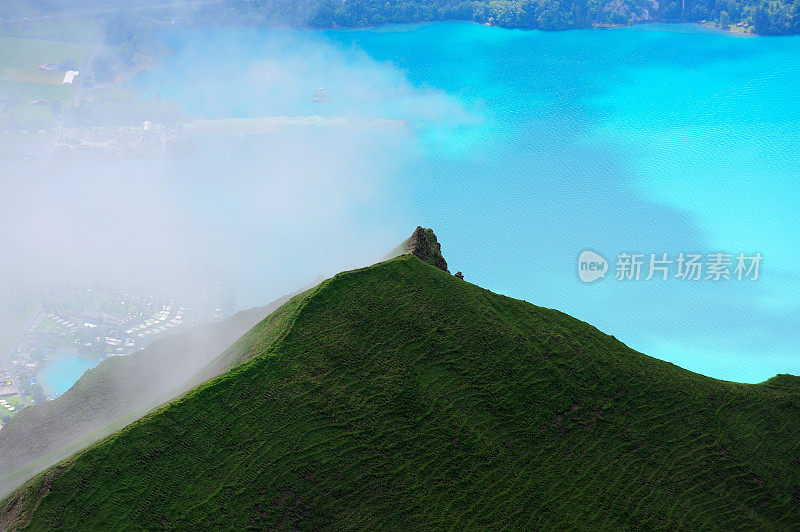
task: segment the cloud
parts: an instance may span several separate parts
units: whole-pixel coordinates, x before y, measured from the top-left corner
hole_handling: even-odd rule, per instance
[[[176,287],[198,291],[211,274],[234,278],[241,307],[263,303],[319,275],[359,265],[381,256],[396,234],[404,234],[414,223],[402,213],[402,191],[390,184],[416,150],[416,124],[430,120],[462,120],[465,115],[459,104],[438,91],[415,87],[395,65],[373,60],[358,49],[344,46],[313,32],[273,30],[198,31],[178,36],[165,63],[133,82],[140,94],[175,99],[188,114],[207,119],[246,117],[322,117],[310,125],[286,125],[261,135],[199,134],[168,141],[168,156],[109,156],[80,152],[52,159],[43,167],[28,161],[3,161],[0,244],[5,251],[0,267],[11,284],[94,283],[133,285],[146,289]],[[310,95],[321,85],[332,95],[329,105],[314,103]]]

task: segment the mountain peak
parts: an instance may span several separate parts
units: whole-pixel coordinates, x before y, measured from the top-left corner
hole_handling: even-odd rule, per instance
[[[432,229],[419,226],[415,229],[412,235],[386,256],[384,261],[402,255],[413,254],[424,262],[449,273],[446,261],[441,252],[441,245]]]
[[[32,479],[0,503],[0,529],[231,529],[398,528],[422,528],[433,523],[463,523],[474,528],[575,529],[682,528],[797,528],[799,472],[793,464],[800,435],[797,391],[784,386],[792,377],[775,377],[776,386],[744,385],[710,379],[636,352],[584,322],[557,311],[502,296],[433,270],[420,261],[406,257],[334,276],[310,293],[300,294],[270,314],[223,353],[236,368],[189,391]],[[439,250],[427,229],[420,229],[398,254]],[[224,434],[211,446],[208,434]],[[611,492],[615,496],[600,500],[596,495]]]

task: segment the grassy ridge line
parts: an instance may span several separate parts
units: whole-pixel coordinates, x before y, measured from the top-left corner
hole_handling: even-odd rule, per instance
[[[779,377],[756,386],[716,381],[634,352],[615,339],[565,314],[501,296],[456,279],[407,255],[373,267],[338,275],[306,299],[279,340],[246,363],[187,394],[41,476],[3,503],[0,524],[23,524],[35,512],[30,528],[165,527],[196,528],[503,528],[790,528],[798,523],[799,498],[793,499],[799,471],[791,465],[800,436],[797,378]]]
[[[200,388],[205,387],[203,383],[257,356],[266,354],[271,344],[282,338],[307,299],[328,281],[323,282],[291,298],[287,296],[276,301],[283,303],[267,317],[262,320],[199,373],[195,380]],[[81,447],[69,446],[70,450],[75,453],[72,457],[31,479],[17,490],[21,497],[19,505],[13,505],[9,512],[0,512],[0,530],[25,525],[44,493],[41,488],[48,490],[52,478],[72,460],[93,449],[115,439],[114,433],[105,429],[124,430],[137,424],[150,416],[156,415],[193,392],[190,390],[154,408],[144,409],[98,430],[94,438],[85,440]],[[24,506],[31,511],[17,514]],[[244,312],[252,314],[256,309]]]
[[[319,284],[293,297],[261,321],[200,372],[197,389],[188,391],[156,408],[124,427],[115,427],[124,431],[146,422],[147,418],[158,415],[205,387],[214,385],[216,380],[227,380],[237,373],[235,366],[240,366],[258,356],[264,356],[270,353],[270,347],[284,338],[308,299],[329,281],[323,281]],[[73,456],[27,482],[17,490],[21,497],[18,503],[5,508],[0,514],[0,530],[25,526],[39,502],[49,489],[53,477],[58,475],[70,462],[93,449],[115,441],[115,433],[107,434],[76,452]],[[223,372],[231,370],[229,374],[220,376]],[[27,512],[21,508],[28,508]]]
[[[201,369],[261,320],[288,300],[287,295],[266,306],[243,311],[221,322],[199,326],[158,340],[143,350],[128,356],[110,358],[85,373],[71,389],[57,399],[23,409],[0,433],[0,454],[4,470],[0,474],[0,495],[6,494],[31,474],[64,458],[76,450],[118,429],[120,420],[131,421],[156,406],[195,386],[198,382],[192,380]]]
[[[291,328],[297,315],[301,312],[303,307],[308,300],[328,282],[323,280],[320,284],[294,296],[240,338],[220,355],[199,372],[195,381],[197,386],[208,379],[222,374],[260,355],[269,352],[271,348],[282,340]]]

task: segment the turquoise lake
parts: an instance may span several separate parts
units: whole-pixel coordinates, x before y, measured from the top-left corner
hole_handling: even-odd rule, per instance
[[[56,350],[50,354],[42,369],[38,373],[39,380],[46,394],[51,397],[63,394],[88,370],[98,365],[102,359],[87,357],[70,350]]]
[[[716,378],[756,383],[778,373],[800,374],[800,280],[796,262],[800,227],[800,37],[746,38],[691,26],[644,26],[618,29],[554,32],[511,30],[455,22],[358,30],[218,29],[174,30],[161,36],[173,53],[134,82],[141,95],[173,99],[192,115],[204,119],[268,116],[309,116],[397,119],[405,122],[398,130],[367,135],[370,151],[352,147],[359,157],[371,159],[365,171],[379,184],[346,211],[356,223],[402,235],[418,224],[435,228],[452,271],[463,270],[467,280],[497,292],[563,311],[594,325],[640,351]],[[613,279],[618,254],[702,254],[763,255],[758,280],[687,281],[674,278],[645,280],[647,263],[640,281]],[[231,231],[249,231],[246,217],[236,214],[236,159],[224,173],[229,188],[203,182],[184,191],[190,207],[208,211],[227,205],[234,214],[217,211],[215,221]],[[608,276],[589,284],[578,279],[577,258],[583,250],[593,250],[609,260]],[[241,288],[244,306],[260,304],[255,274]],[[311,94],[320,85],[331,95],[324,106],[312,101]],[[294,131],[286,135],[319,135]]]

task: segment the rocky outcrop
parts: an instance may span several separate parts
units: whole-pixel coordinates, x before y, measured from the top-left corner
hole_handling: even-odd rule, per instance
[[[412,235],[383,259],[387,260],[401,255],[412,254],[429,264],[444,271],[449,273],[447,267],[447,263],[441,252],[441,246],[436,237],[432,229],[418,226]]]

